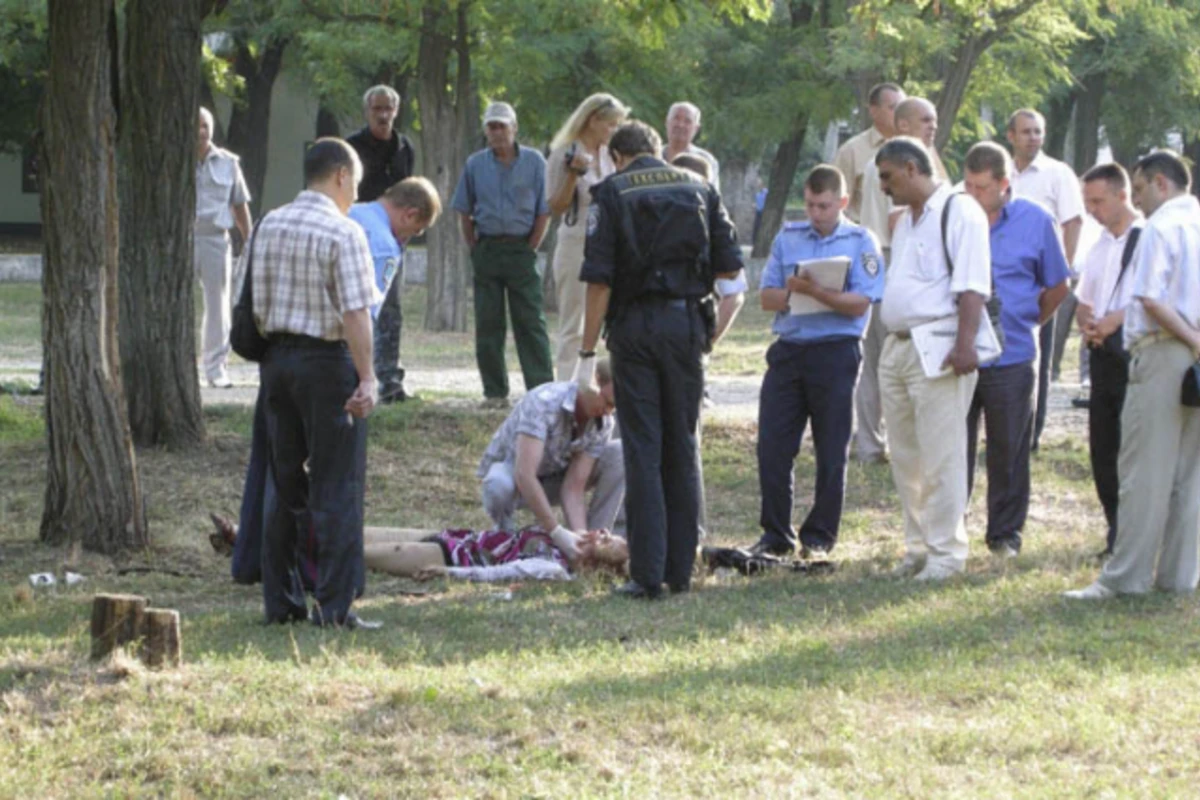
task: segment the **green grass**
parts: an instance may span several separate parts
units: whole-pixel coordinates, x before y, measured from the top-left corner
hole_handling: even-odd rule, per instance
[[[980,473],[969,522],[973,556],[965,576],[934,588],[885,577],[901,550],[902,522],[888,467],[851,464],[837,573],[829,576],[702,577],[692,593],[650,606],[611,598],[607,581],[593,577],[555,586],[522,584],[504,601],[500,587],[414,582],[373,574],[361,607],[385,629],[355,634],[260,626],[260,590],[229,583],[226,562],[207,548],[208,511],[236,512],[248,450],[250,410],[236,405],[206,409],[209,442],[193,452],[140,451],[138,459],[155,545],[135,563],[177,572],[119,575],[109,559],[37,545],[46,455],[38,400],[0,400],[0,797],[915,797],[1182,797],[1195,795],[1200,764],[1200,623],[1194,599],[1161,595],[1076,606],[1057,595],[1092,580],[1103,529],[1080,429],[1045,442],[1034,462],[1034,500],[1021,559],[995,563],[982,548],[984,478]],[[371,419],[366,503],[368,524],[430,527],[484,525],[473,469],[502,412],[475,410],[425,392],[419,401],[381,408]],[[183,613],[184,667],[152,674],[125,660],[95,666],[87,660],[90,596],[99,591],[134,592]],[[756,537],[758,494],[752,421],[708,419],[703,436],[710,526],[719,543],[745,543]],[[714,358],[718,372],[760,374],[768,316],[748,308],[725,344],[742,355]],[[80,587],[30,590],[25,576],[67,565],[89,577]],[[799,520],[811,498],[814,464],[806,444],[796,469]],[[410,326],[406,357],[431,358],[437,339]]]
[[[1057,592],[1089,581],[1096,570],[1084,557],[1099,547],[1100,518],[1087,476],[1085,447],[1070,438],[1048,443],[1035,464],[1036,494],[1026,553],[1016,563],[996,564],[982,554],[978,497],[970,523],[975,554],[965,577],[936,588],[883,577],[900,548],[900,520],[887,468],[855,465],[850,470],[840,570],[831,576],[704,577],[692,594],[645,606],[611,598],[605,581],[589,577],[564,586],[520,585],[509,602],[495,596],[499,587],[428,584],[372,575],[362,611],[386,623],[379,633],[327,633],[300,627],[262,628],[258,589],[233,586],[205,540],[207,511],[236,509],[250,426],[246,409],[217,408],[207,414],[211,441],[199,451],[138,453],[157,545],[141,562],[186,573],[118,576],[106,559],[36,546],[45,456],[35,412],[0,399],[0,588],[0,746],[0,796],[408,797],[761,796],[975,797],[1188,796],[1200,772],[1200,631],[1194,600],[1160,595],[1097,606],[1067,604]],[[367,516],[370,523],[427,526],[483,524],[472,469],[500,415],[419,402],[383,409],[371,420]],[[96,666],[86,660],[90,596],[97,591],[137,592],[183,613],[185,667],[152,674],[124,662]],[[753,534],[757,503],[752,423],[708,424],[704,438],[710,515],[719,542],[746,542]],[[90,577],[81,588],[30,591],[23,577],[67,561]],[[796,471],[801,506],[812,493],[813,462],[806,448]]]

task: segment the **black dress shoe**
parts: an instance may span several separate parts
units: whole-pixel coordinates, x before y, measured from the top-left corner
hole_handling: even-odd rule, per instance
[[[780,557],[787,557],[792,555],[795,549],[793,545],[789,544],[779,544],[770,542],[764,539],[759,539],[761,540],[749,548],[746,552],[752,556],[761,556],[766,555]]]
[[[379,395],[381,404],[390,404],[398,402],[404,402],[415,397],[407,391],[402,383],[389,384],[389,385],[380,391]]]
[[[633,599],[655,600],[662,598],[662,590],[660,586],[653,589],[644,586],[636,581],[631,580],[613,589],[613,594]]]

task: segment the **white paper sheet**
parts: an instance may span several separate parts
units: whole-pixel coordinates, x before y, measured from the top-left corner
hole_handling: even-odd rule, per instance
[[[852,260],[844,255],[830,258],[801,261],[793,265],[792,274],[797,275],[806,270],[820,286],[830,291],[842,291],[845,285],[846,276]],[[789,301],[790,314],[799,315],[833,311],[830,307],[807,295],[792,292]]]
[[[913,327],[910,332],[925,375],[930,378],[936,378],[951,373],[950,368],[942,369],[945,359],[953,348],[957,337],[958,319],[957,314],[935,320]],[[1000,357],[1001,349],[993,327],[985,309],[983,308],[975,342],[976,351],[981,365],[994,361]]]

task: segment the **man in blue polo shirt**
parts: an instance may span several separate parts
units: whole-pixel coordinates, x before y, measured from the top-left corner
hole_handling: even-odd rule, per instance
[[[410,238],[418,235],[436,220],[441,211],[441,203],[436,189],[429,180],[417,177],[405,179],[393,185],[376,201],[354,204],[347,214],[364,229],[375,268],[376,285],[382,297],[386,297],[392,280],[399,273],[405,245]],[[246,472],[236,540],[233,545],[231,570],[235,583],[256,584],[261,578],[261,552],[263,529],[263,514],[267,493],[275,490],[269,464],[265,401],[261,389],[254,411],[250,460]],[[315,564],[318,556],[313,539],[308,534],[309,522],[305,519],[297,519],[304,555],[301,565],[304,581],[315,580]],[[226,518],[213,514],[212,518],[220,536],[227,540],[232,539],[234,528]],[[381,306],[377,304],[369,309],[373,320],[377,319]]]
[[[982,207],[989,219],[994,291],[1002,303],[1000,319],[1004,337],[1004,351],[999,359],[982,367],[968,414],[968,492],[973,484],[979,418],[981,411],[985,418],[988,482],[986,543],[993,554],[1010,559],[1019,553],[1030,497],[1030,450],[1032,442],[1035,369],[1038,353],[1035,330],[1051,317],[1068,292],[1069,271],[1053,218],[1043,207],[1031,201],[1012,197],[1009,176],[1013,168],[1007,151],[992,142],[981,142],[970,149],[965,160],[965,189]]]
[[[836,543],[843,506],[845,473],[853,422],[854,393],[861,362],[861,341],[869,320],[872,303],[881,301],[884,283],[880,250],[873,234],[842,216],[848,202],[845,177],[833,166],[819,164],[806,177],[804,192],[808,221],[787,224],[775,239],[760,284],[762,309],[777,312],[772,330],[780,337],[767,351],[768,367],[760,394],[758,454],[761,495],[761,539],[751,550],[756,554],[789,555],[796,549],[797,535],[791,523],[793,504],[793,468],[805,428],[811,418],[817,470],[814,502],[798,533],[802,558],[824,558]],[[846,256],[851,262],[841,291],[822,288],[797,262]],[[804,314],[790,313],[790,297],[802,293],[831,309]]]

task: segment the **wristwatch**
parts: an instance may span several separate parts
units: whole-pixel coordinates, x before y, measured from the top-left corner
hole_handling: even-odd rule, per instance
[[[580,349],[578,352],[578,357],[582,359],[588,358],[592,358],[596,356],[596,350],[586,350]]]

